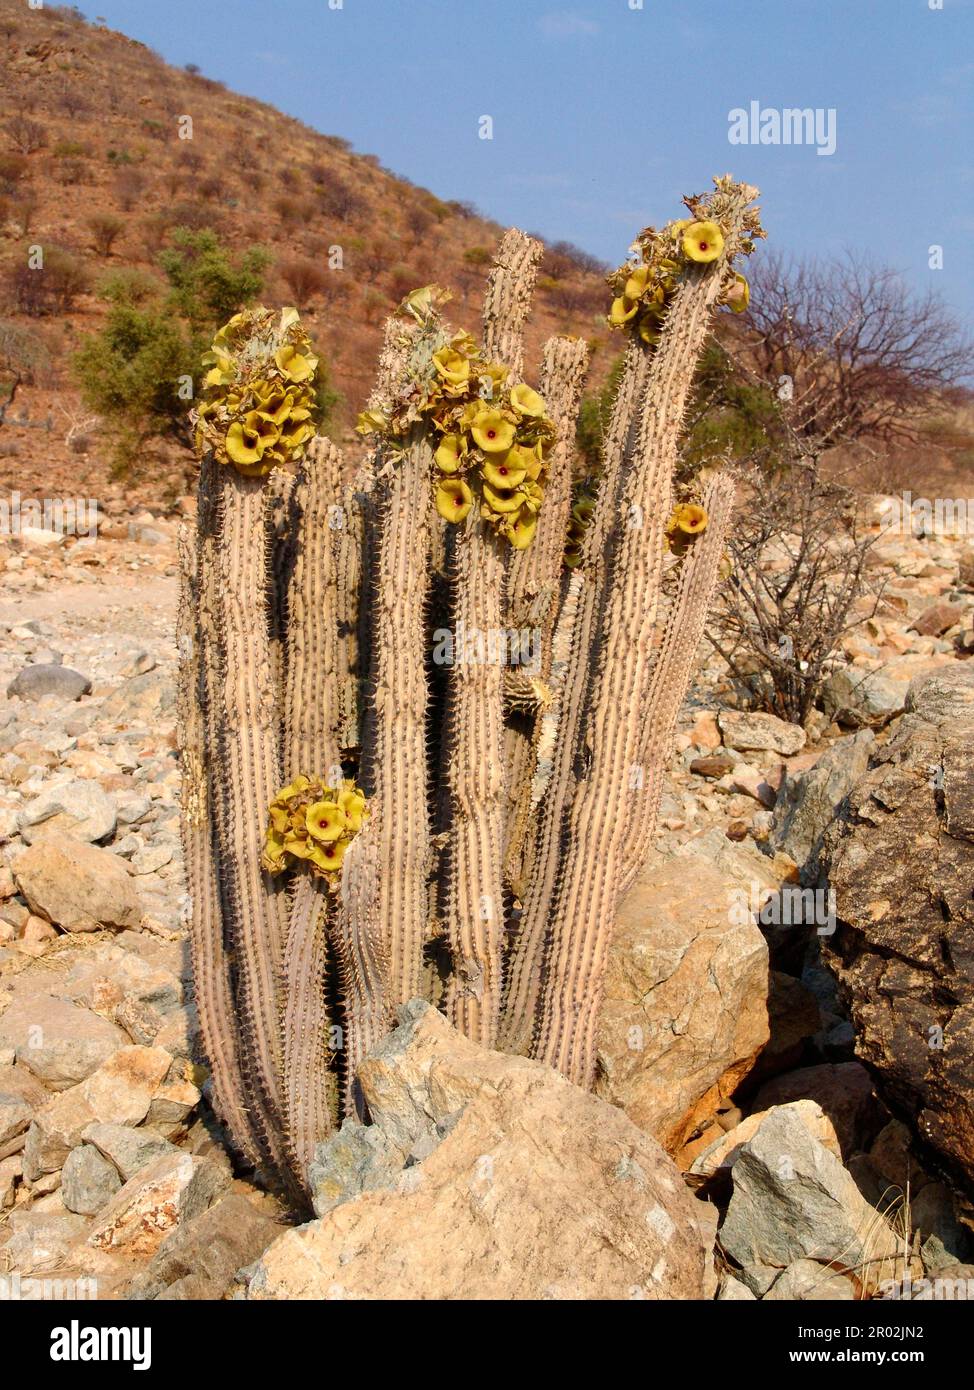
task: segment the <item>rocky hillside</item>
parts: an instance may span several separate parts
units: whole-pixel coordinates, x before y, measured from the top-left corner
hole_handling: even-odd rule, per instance
[[[30,10],[19,0],[0,0],[0,37],[6,50],[0,96],[0,405],[18,364],[27,372],[2,426],[0,484],[42,496],[75,494],[110,497],[106,449],[85,419],[67,364],[72,351],[105,315],[96,289],[106,275],[123,267],[158,274],[157,260],[174,227],[212,228],[234,252],[260,245],[272,254],[263,296],[270,302],[297,303],[330,367],[333,385],[341,392],[340,431],[346,431],[368,394],[385,316],[406,292],[434,279],[452,289],[457,324],[476,324],[488,261],[502,229],[444,191],[430,192],[383,168],[374,155],[355,153],[339,133],[323,135],[255,99],[240,97],[204,75],[171,68],[149,49],[117,32],[83,22],[61,6]],[[528,336],[527,362],[538,361],[541,342],[555,331],[604,338],[605,287],[596,261],[569,246],[548,248]],[[189,456],[172,451],[132,480],[145,500],[156,501],[183,492]],[[55,294],[28,296],[22,282],[29,248],[38,245],[63,268]],[[342,247],[342,269],[329,269],[329,249]],[[603,367],[597,353],[594,380]]]

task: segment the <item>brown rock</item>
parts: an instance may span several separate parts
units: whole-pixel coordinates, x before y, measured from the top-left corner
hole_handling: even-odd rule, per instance
[[[938,637],[963,619],[968,610],[964,605],[947,602],[938,602],[925,609],[915,620],[912,625],[920,635]]]
[[[610,951],[599,1036],[599,1095],[622,1108],[639,1127],[654,1135],[671,1154],[679,1150],[696,1129],[706,1123],[747,1074],[768,1037],[767,1007],[768,968],[767,945],[750,915],[735,912],[735,899],[724,876],[709,860],[690,854],[648,865],[623,903]]]
[[[690,1196],[675,1166],[655,1141],[615,1109],[534,1061],[486,1051],[458,1035],[442,1016],[417,1000],[400,1011],[401,1026],[375,1049],[358,1073],[370,1112],[388,1147],[422,1156],[381,1186],[350,1196],[318,1220],[284,1234],[269,1247],[250,1276],[249,1299],[583,1300],[712,1298],[716,1282],[712,1268],[713,1210]]]
[[[181,1153],[174,1155],[164,1155],[150,1163],[125,1184],[99,1215],[87,1243],[100,1250],[117,1250],[132,1256],[153,1256],[166,1238],[182,1223],[190,1221],[204,1212],[229,1184],[229,1178],[224,1169],[207,1159]]]
[[[714,779],[722,777],[731,771],[734,765],[733,761],[728,755],[718,756],[701,757],[692,760],[689,766],[690,772],[700,776]]]
[[[62,843],[39,841],[17,859],[14,870],[18,886],[34,912],[68,931],[94,931],[101,926],[137,927],[141,918],[141,908],[137,892],[123,860],[106,850],[66,838]]]

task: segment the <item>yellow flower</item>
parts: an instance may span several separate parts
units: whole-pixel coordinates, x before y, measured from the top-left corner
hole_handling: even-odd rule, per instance
[[[517,511],[520,507],[523,499],[517,489],[496,489],[486,482],[483,485],[483,495],[489,511],[502,514]]]
[[[340,838],[347,828],[346,815],[339,805],[332,801],[322,800],[309,807],[306,814],[306,823],[309,834],[316,840],[323,843],[330,843]]]
[[[502,527],[503,534],[508,538],[514,548],[520,550],[526,549],[531,543],[536,532],[538,518],[536,514],[522,507],[517,515],[506,520]]]
[[[482,410],[476,417],[472,426],[473,437],[479,448],[488,453],[506,453],[513,443],[515,435],[515,426],[498,410]]]
[[[206,387],[214,387],[228,385],[233,381],[236,371],[232,358],[222,353],[216,351],[205,354],[202,360],[204,365],[210,363],[214,364],[203,380]]]
[[[353,784],[348,784],[344,790],[339,793],[338,804],[345,815],[348,831],[357,832],[361,827],[366,805],[366,798],[363,792]]]
[[[608,317],[611,326],[620,326],[634,317],[638,308],[638,302],[631,301],[624,297],[619,297],[613,300]]]
[[[544,497],[544,491],[540,484],[529,480],[523,483],[519,489],[524,508],[533,513],[538,513]]]
[[[444,347],[432,356],[432,361],[437,372],[449,385],[460,386],[469,381],[470,373],[470,362],[458,352],[449,347]]]
[[[624,297],[629,300],[638,300],[647,289],[650,275],[650,266],[642,265],[633,269],[624,288]]]
[[[348,840],[339,840],[325,844],[318,843],[314,845],[308,857],[317,867],[327,872],[334,872],[340,869],[344,855],[348,847]]]
[[[718,225],[711,221],[697,221],[685,229],[682,239],[682,248],[685,255],[694,262],[707,263],[716,260],[721,254],[724,244],[724,237]]]
[[[652,319],[647,319],[640,322],[638,329],[638,333],[641,340],[651,346],[659,343],[661,335],[659,329],[658,322]]]
[[[733,282],[725,294],[724,302],[728,304],[734,313],[741,313],[745,311],[749,304],[750,293],[749,284],[745,277],[739,273],[735,273]]]
[[[479,365],[478,372],[478,378],[481,383],[482,395],[488,399],[496,399],[507,378],[509,369],[506,365],[498,363],[488,363]]]
[[[435,499],[437,511],[446,520],[452,522],[462,521],[467,515],[472,503],[472,492],[462,478],[441,480],[436,488]]]
[[[306,356],[300,352],[293,345],[285,344],[274,353],[274,360],[279,369],[288,380],[295,382],[301,382],[310,379],[313,375],[317,365],[317,358],[310,356]]]
[[[510,393],[510,405],[519,416],[544,417],[545,404],[540,394],[528,386],[522,383],[513,387]]]
[[[482,477],[494,488],[507,489],[519,486],[527,475],[527,469],[521,465],[517,455],[517,450],[512,448],[506,455],[489,459],[483,464]]]
[[[675,507],[668,521],[665,529],[670,549],[674,550],[678,553],[687,546],[690,542],[707,529],[709,518],[706,509],[697,504],[683,503]]]
[[[379,410],[370,409],[358,414],[355,431],[362,435],[368,435],[374,433],[383,433],[388,427],[389,421],[385,413]]]
[[[435,463],[441,472],[449,474],[455,473],[459,469],[462,459],[466,452],[466,445],[464,436],[454,433],[444,435],[434,455]]]
[[[273,422],[262,418],[258,412],[252,411],[245,418],[243,422],[234,422],[229,428],[226,439],[227,454],[234,463],[244,466],[251,466],[260,463],[266,448],[279,438],[279,432]]]

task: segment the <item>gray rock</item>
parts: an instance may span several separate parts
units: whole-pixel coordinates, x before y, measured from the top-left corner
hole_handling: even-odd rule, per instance
[[[850,1278],[815,1261],[803,1259],[795,1262],[778,1277],[764,1296],[765,1301],[853,1301],[856,1297],[855,1285]]]
[[[15,1211],[10,1214],[9,1223],[12,1234],[4,1249],[8,1269],[19,1271],[22,1276],[51,1273],[60,1269],[67,1263],[70,1250],[83,1238],[89,1223],[84,1217],[69,1213],[52,1214],[33,1210]]]
[[[725,1272],[717,1297],[717,1301],[755,1301],[755,1295],[747,1285]]]
[[[871,730],[864,729],[852,736],[838,740],[810,769],[794,774],[786,774],[778,793],[769,841],[771,851],[784,851],[799,865],[803,883],[815,883],[819,876],[823,836],[844,800],[867,768],[875,740]]]
[[[49,1088],[56,1091],[66,1090],[84,1079],[128,1042],[126,1035],[112,1023],[87,1009],[41,992],[15,999],[0,1018],[0,1046],[14,1047],[18,1064],[28,1069]]]
[[[182,1223],[191,1221],[207,1209],[229,1184],[229,1177],[224,1169],[209,1160],[177,1151],[154,1160],[127,1182],[100,1213],[88,1238],[88,1244],[97,1249],[120,1252],[133,1257],[153,1257],[167,1236]]]
[[[164,1155],[171,1155],[178,1152],[173,1145],[150,1130],[117,1124],[95,1123],[86,1127],[82,1134],[86,1144],[94,1147],[118,1172],[126,1183],[149,1163]]]
[[[68,1153],[62,1171],[61,1192],[64,1205],[69,1211],[82,1215],[94,1215],[109,1201],[122,1186],[122,1181],[115,1167],[91,1144],[83,1144]]]
[[[339,1131],[317,1146],[309,1171],[309,1182],[315,1214],[320,1217],[360,1193],[389,1185],[404,1166],[403,1154],[378,1126],[366,1126],[347,1119]]]
[[[231,1286],[237,1270],[253,1263],[281,1231],[281,1226],[270,1216],[261,1212],[242,1195],[236,1193],[223,1198],[200,1215],[180,1226],[163,1241],[144,1273],[138,1277],[126,1292],[127,1299],[212,1300],[221,1299]]]
[[[799,752],[806,745],[807,737],[804,729],[764,712],[721,710],[718,716],[718,725],[726,747],[739,750],[769,750],[789,757]]]
[[[7,695],[34,702],[53,695],[65,701],[74,701],[91,691],[91,681],[79,672],[55,663],[38,664],[24,667],[7,687]]]
[[[879,672],[870,672],[851,667],[838,669],[823,686],[822,701],[825,712],[840,725],[854,727],[881,727],[903,711],[909,686],[909,681],[895,680]]]
[[[19,819],[19,827],[22,837],[30,844],[46,835],[56,834],[59,838],[66,835],[91,843],[103,840],[115,830],[117,810],[115,798],[104,791],[98,782],[88,779],[77,779],[44,791],[24,808]]]
[[[795,1113],[784,1107],[770,1113],[750,1140],[743,1144],[731,1171],[733,1191],[719,1236],[724,1251],[744,1269],[744,1278],[755,1292],[763,1293],[761,1273],[785,1270],[800,1259],[812,1259],[857,1271],[865,1287],[875,1284],[885,1260],[887,1273],[898,1249],[895,1234],[862,1196],[850,1174],[826,1147],[816,1140]]]

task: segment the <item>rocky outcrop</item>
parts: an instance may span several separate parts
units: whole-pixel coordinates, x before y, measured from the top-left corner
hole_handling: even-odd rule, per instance
[[[916,1125],[921,1135],[970,1189],[974,1187],[974,749],[974,670],[965,665],[918,678],[910,688],[906,713],[893,737],[851,794],[848,811],[829,832],[826,843],[839,926],[822,948],[839,978],[856,1029],[858,1054],[873,1069],[891,1106]]]
[[[750,914],[737,912],[725,877],[707,858],[690,854],[649,864],[640,876],[620,910],[611,949],[599,1033],[597,1094],[625,1110],[633,1122],[656,1137],[674,1155],[694,1131],[706,1124],[748,1073],[768,1038],[768,954],[766,942]]]
[[[769,848],[787,853],[799,867],[803,883],[813,884],[818,880],[823,837],[834,816],[853,787],[866,771],[875,741],[872,731],[865,729],[852,736],[839,740],[820,756],[812,767],[792,773],[787,771],[778,792],[769,840]]]
[[[369,1184],[364,1145],[347,1144],[333,1165],[319,1149],[318,1182],[327,1186],[329,1211],[323,1217],[276,1239],[247,1277],[249,1299],[693,1299],[715,1295],[712,1264],[713,1210],[690,1195],[674,1165],[656,1142],[615,1109],[534,1061],[487,1051],[459,1036],[442,1016],[418,1001],[400,1010],[401,1023],[359,1068],[362,1091],[383,1143],[369,1146],[383,1174],[379,1186]],[[390,1173],[390,1152],[399,1154],[394,1173]],[[362,1128],[346,1122],[345,1135]]]

